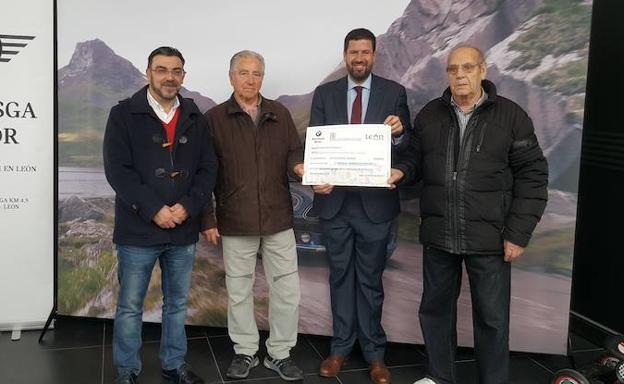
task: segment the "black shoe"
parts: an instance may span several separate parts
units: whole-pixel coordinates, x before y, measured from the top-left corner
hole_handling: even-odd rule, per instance
[[[189,366],[187,364],[183,364],[183,365],[176,369],[170,370],[161,370],[161,376],[165,379],[173,383],[178,384],[205,384],[204,380],[191,371]]]
[[[259,360],[256,355],[252,356],[247,355],[243,354],[236,354],[231,363],[225,375],[230,378],[241,379],[248,377],[251,369],[259,365]]]
[[[133,373],[129,373],[131,374],[125,374],[118,376],[114,383],[117,384],[138,384],[137,376]]]
[[[265,367],[274,371],[284,380],[289,381],[293,381],[304,380],[303,371],[296,366],[290,357],[283,359],[274,359],[266,355],[263,362]]]

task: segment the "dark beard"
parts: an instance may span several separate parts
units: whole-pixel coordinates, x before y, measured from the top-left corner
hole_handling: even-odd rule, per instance
[[[358,83],[360,83],[366,80],[370,74],[372,72],[367,70],[362,73],[364,74],[360,75],[356,74],[354,71],[349,68],[348,71],[349,75],[351,78],[353,80]]]

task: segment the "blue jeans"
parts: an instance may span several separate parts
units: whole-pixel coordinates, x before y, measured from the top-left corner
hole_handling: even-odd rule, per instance
[[[192,268],[195,254],[195,244],[180,246],[167,245],[142,247],[117,245],[119,292],[117,308],[114,322],[113,343],[113,361],[120,374],[129,373],[139,374],[141,370],[141,362],[139,354],[142,343],[142,318],[144,301],[154,265],[158,258],[162,274],[163,305],[162,310],[162,328],[160,348],[160,356],[162,369],[176,369],[184,363],[187,347],[185,323]]]

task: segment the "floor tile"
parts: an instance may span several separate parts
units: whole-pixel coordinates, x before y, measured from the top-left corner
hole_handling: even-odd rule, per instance
[[[603,356],[608,354],[606,350],[602,350],[598,349],[599,350],[594,350],[575,352],[572,353],[573,361],[574,365],[578,368],[591,364],[599,359]]]
[[[390,369],[393,384],[411,384],[415,381],[425,376],[425,369],[423,365],[410,365],[412,366],[395,367]],[[354,384],[371,383],[368,369],[361,369],[344,372],[341,372],[338,376],[340,380],[343,384]]]
[[[571,333],[570,336],[570,348],[572,352],[579,351],[601,349],[604,347],[597,345],[586,339],[581,336]]]
[[[62,316],[56,321],[55,328],[47,331],[43,343],[37,343],[41,331],[23,331],[21,341],[11,342],[9,332],[0,332],[0,383],[14,384],[29,383],[51,384],[72,382],[93,384],[112,383],[115,375],[111,355],[112,321],[107,320],[67,317]],[[229,381],[223,376],[233,356],[233,348],[226,329],[195,326],[189,326],[186,333],[189,338],[187,361],[198,374],[210,384],[227,383],[284,383],[275,373],[261,366],[254,369],[247,380]],[[529,353],[511,353],[510,382],[514,384],[524,384],[549,383],[554,373],[560,369],[572,367],[573,362],[578,369],[592,363],[605,354],[605,350],[577,335],[571,334],[571,359],[565,356]],[[317,374],[321,360],[330,354],[331,337],[299,334],[297,346],[292,351],[292,357],[305,374],[304,383],[370,383],[368,370],[357,343],[338,378],[322,378]],[[404,383],[411,384],[425,374],[426,360],[423,346],[397,343],[388,343],[385,359],[393,375],[393,383],[398,384]],[[161,383],[159,355],[160,324],[147,322],[144,326],[144,346],[142,352],[144,365],[141,383]],[[458,384],[474,384],[477,380],[477,369],[473,348],[458,348],[457,355]],[[265,357],[267,332],[261,332],[260,353],[261,358]]]
[[[271,377],[267,378],[260,378],[241,380],[226,380],[225,383],[229,383],[236,384],[234,383],[249,384],[283,384],[287,382],[278,377]],[[316,384],[339,384],[338,380],[334,378],[325,378],[321,377],[316,374],[308,374],[304,376],[304,380],[295,382],[295,383]]]
[[[549,371],[541,367],[527,357],[510,358],[510,365],[509,382],[515,384],[545,384],[550,382],[552,375]],[[457,374],[458,384],[476,384],[478,375],[477,366],[475,361],[461,362],[457,364]]]
[[[524,357],[522,358],[512,358],[510,361],[510,382],[516,384],[522,384],[549,383],[552,378],[551,372],[538,365],[528,357]]]
[[[386,348],[385,358],[385,362],[389,367],[398,366],[411,365],[416,364],[423,365],[426,363],[426,359],[423,346],[413,344],[395,343],[389,343]]]
[[[228,332],[227,328],[221,327],[202,327],[204,331],[204,334],[209,337],[214,336],[228,336]]]
[[[104,332],[104,321],[100,319],[62,317],[54,321],[54,328],[49,328],[45,334],[40,347],[46,349],[54,349],[84,347],[98,346],[102,345]],[[27,331],[22,333],[22,341],[32,341],[37,342],[42,331]]]
[[[561,369],[571,367],[571,360],[566,356],[559,355],[537,354],[531,354],[529,358],[536,363],[549,371],[553,373]]]
[[[206,383],[221,383],[221,378],[217,369],[214,358],[207,340],[205,339],[192,339],[188,341],[188,349],[186,358],[186,362],[190,365],[192,370],[206,381]],[[143,369],[139,378],[141,383],[167,383],[167,381],[162,379],[160,375],[161,367],[159,356],[160,342],[144,342],[141,353],[143,365]],[[112,347],[108,344],[105,348],[104,365],[104,383],[112,383],[116,375],[116,371],[113,366],[112,357]]]
[[[472,348],[462,347],[458,347],[456,351],[456,361],[472,361],[476,358],[474,353],[474,349]]]
[[[0,382],[9,384],[34,384],[101,383],[102,367],[102,346],[71,349],[48,349],[42,348],[30,341],[28,345],[22,344],[24,340],[7,344],[3,343],[0,349]]]

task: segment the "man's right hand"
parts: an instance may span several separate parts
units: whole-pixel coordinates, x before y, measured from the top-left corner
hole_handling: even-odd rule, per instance
[[[323,184],[319,185],[315,185],[313,186],[313,190],[315,193],[324,194],[330,194],[333,190],[334,186],[329,184]]]
[[[220,235],[217,228],[216,227],[214,228],[210,228],[205,230],[201,232],[202,235],[207,241],[216,246],[218,245]]]
[[[170,229],[176,227],[175,218],[171,211],[169,206],[165,205],[155,214],[152,220],[161,228],[166,229]]]
[[[404,176],[404,175],[403,171],[399,170],[400,169],[391,168],[391,173],[389,178],[387,182],[390,186],[389,189],[395,189],[396,187],[396,183],[400,181]]]

